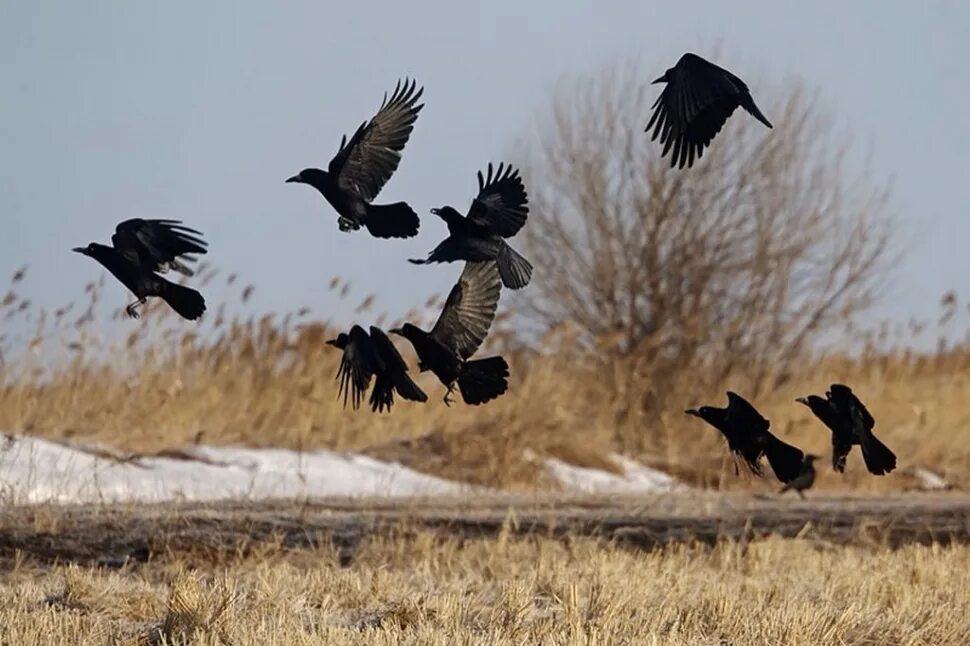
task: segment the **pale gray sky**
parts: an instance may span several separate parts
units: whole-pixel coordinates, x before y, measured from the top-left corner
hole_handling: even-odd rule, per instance
[[[893,208],[903,220],[900,240],[909,248],[875,315],[900,320],[935,313],[941,293],[970,281],[970,226],[965,197],[970,170],[970,75],[970,2],[616,2],[415,0],[411,2],[61,2],[0,0],[0,218],[0,278],[30,263],[29,292],[35,303],[52,307],[83,298],[83,286],[105,272],[96,263],[70,252],[71,246],[108,239],[116,222],[129,217],[178,218],[203,231],[211,244],[209,261],[257,286],[255,310],[291,311],[308,304],[320,315],[348,321],[353,309],[326,289],[336,272],[352,278],[356,299],[377,292],[379,306],[397,316],[453,283],[460,267],[413,267],[404,260],[428,252],[445,230],[426,210],[449,202],[464,209],[475,188],[474,173],[489,160],[500,160],[512,141],[535,125],[556,80],[624,58],[637,60],[656,77],[688,50],[702,54],[721,49],[720,63],[752,82],[756,98],[795,78],[821,90],[821,104],[870,156],[876,177],[893,177]],[[398,171],[379,201],[407,200],[425,217],[419,237],[402,243],[339,233],[333,212],[313,190],[282,181],[305,166],[325,166],[341,139],[375,111],[385,90],[406,74],[426,85],[424,108]],[[205,292],[211,306],[230,297],[220,280]],[[123,306],[128,295],[113,281],[107,295]]]

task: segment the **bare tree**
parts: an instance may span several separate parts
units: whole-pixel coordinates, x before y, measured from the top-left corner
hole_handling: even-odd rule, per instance
[[[799,357],[821,335],[868,306],[875,291],[893,225],[886,208],[887,189],[872,184],[864,172],[853,178],[846,163],[847,143],[834,138],[830,121],[819,114],[813,99],[797,86],[766,108],[776,127],[770,131],[739,110],[693,170],[672,170],[644,129],[656,91],[634,67],[622,67],[570,84],[555,96],[549,115],[531,143],[523,144],[532,213],[525,231],[526,252],[537,269],[532,286],[517,299],[517,311],[549,330],[566,323],[577,326],[580,347],[596,351],[597,356],[630,358],[637,370],[666,371],[706,367],[723,376],[742,364],[758,378]]]

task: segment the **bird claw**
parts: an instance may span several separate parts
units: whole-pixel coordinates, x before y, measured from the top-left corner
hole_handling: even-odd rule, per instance
[[[137,306],[144,304],[145,300],[140,300],[126,306],[125,311],[128,316],[134,319],[138,319],[141,317],[137,311]]]
[[[445,395],[443,399],[443,401],[445,405],[450,407],[453,400],[451,399],[451,395],[453,391],[452,389],[449,389]]]

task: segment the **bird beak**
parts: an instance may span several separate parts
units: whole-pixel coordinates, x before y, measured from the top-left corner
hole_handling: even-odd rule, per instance
[[[325,341],[325,344],[330,345],[336,347],[337,343],[337,339],[333,339]]]
[[[299,175],[295,175],[285,180],[285,183],[299,183],[303,181]]]
[[[800,397],[793,400],[804,405],[809,406],[808,398],[804,397]]]
[[[76,248],[72,248],[72,251],[86,255],[87,255],[87,248],[85,247],[74,247]]]
[[[697,417],[700,417],[700,414],[698,410],[694,409],[688,409],[684,411],[685,413],[686,414]]]
[[[431,210],[430,208],[430,213],[434,215],[439,215],[440,213],[440,209],[436,208],[432,208]]]
[[[403,330],[400,328],[395,328],[393,329],[389,329],[388,332],[396,335],[403,336]]]
[[[662,76],[651,82],[651,84],[656,84],[660,83],[667,82],[666,74]]]

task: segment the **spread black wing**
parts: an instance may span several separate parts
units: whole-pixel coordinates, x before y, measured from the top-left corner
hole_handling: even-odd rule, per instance
[[[393,402],[393,390],[397,391],[400,396],[407,400],[423,402],[427,401],[427,396],[409,376],[406,364],[391,340],[381,329],[375,326],[370,326],[370,337],[383,364],[383,370],[378,374],[370,400],[372,409],[376,412],[390,409]]]
[[[423,88],[417,89],[415,82],[405,79],[403,84],[399,81],[389,100],[386,94],[378,112],[372,119],[359,127],[349,142],[343,137],[340,149],[329,165],[329,170],[341,188],[357,195],[366,202],[373,200],[397,168],[401,157],[401,153],[409,138],[418,115],[424,104],[416,104],[423,92]]]
[[[144,219],[136,218],[121,222],[112,236],[112,245],[123,256],[148,271],[166,272],[171,269],[188,276],[193,275],[193,271],[183,263],[197,260],[187,254],[207,254],[207,243],[199,237],[202,233],[182,225],[181,221],[162,219]]]
[[[354,409],[358,409],[365,393],[370,385],[372,376],[383,370],[384,364],[373,341],[360,326],[355,324],[348,335],[347,345],[343,349],[343,353],[337,375],[340,382],[339,391],[339,397],[343,398],[345,407],[349,399]]]
[[[467,359],[475,353],[486,337],[496,312],[501,289],[501,279],[497,265],[492,261],[484,262],[467,262],[458,281],[449,294],[442,312],[430,333],[438,341],[455,352],[461,359]]]
[[[749,95],[748,88],[740,78],[698,56],[688,53],[668,73],[666,86],[653,106],[653,114],[646,128],[647,133],[653,128],[652,140],[660,139],[664,156],[672,149],[671,166],[691,167],[695,159],[700,159],[704,151],[727,120],[740,104],[743,96]]]
[[[525,224],[528,214],[528,200],[524,185],[517,170],[500,163],[496,170],[490,162],[487,169],[487,175],[478,172],[479,193],[472,203],[468,216],[470,220],[487,228],[494,233],[506,238],[514,236]]]

